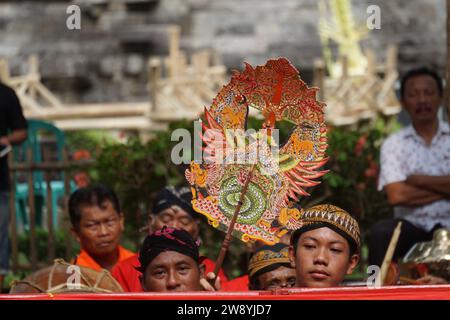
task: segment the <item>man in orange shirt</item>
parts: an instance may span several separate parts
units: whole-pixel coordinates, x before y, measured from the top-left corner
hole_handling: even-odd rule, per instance
[[[124,228],[124,218],[122,214],[117,196],[109,187],[98,185],[79,189],[70,196],[69,203],[69,213],[72,226],[71,230],[81,247],[81,251],[77,256],[72,263],[82,266],[88,267],[97,271],[104,269],[111,271],[116,264],[134,255],[135,254],[119,245],[121,235]]]
[[[182,229],[188,232],[194,240],[198,240],[199,236],[199,226],[200,220],[199,216],[193,209],[191,204],[192,196],[190,189],[186,188],[166,187],[159,192],[155,200],[148,222],[148,234],[150,235],[155,230],[160,230],[165,226],[177,229]],[[140,273],[136,270],[140,265],[137,254],[120,263],[112,270],[112,274],[121,285],[125,292],[143,292],[141,283],[139,279]],[[216,263],[205,257],[199,257],[200,263],[204,269],[205,274],[213,271]],[[220,270],[218,276],[221,282],[228,281],[222,269]]]

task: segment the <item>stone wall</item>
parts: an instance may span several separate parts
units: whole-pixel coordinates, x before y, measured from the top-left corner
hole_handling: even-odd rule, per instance
[[[307,69],[311,67],[314,58],[321,55],[321,48],[317,24],[319,17],[317,0],[283,0],[279,1],[263,0],[235,0],[221,1],[189,0],[191,7],[191,24],[189,30],[190,46],[195,47],[212,46],[222,54],[228,66],[239,66],[243,58],[252,63],[263,63],[267,58],[277,56],[287,56],[297,65]],[[368,5],[375,4],[381,8],[381,29],[368,31],[368,36],[363,45],[374,49],[381,60],[388,44],[395,44],[399,46],[400,69],[405,69],[419,63],[428,63],[442,70],[445,66],[445,0],[424,1],[420,0],[392,0],[388,1],[372,0],[353,0],[353,5],[355,20],[364,27],[369,14],[366,12]]]
[[[146,99],[146,58],[151,55],[161,55],[167,53],[167,37],[165,26],[173,22],[182,26],[182,48],[190,52],[203,48],[215,48],[228,68],[241,68],[243,60],[253,64],[261,64],[270,57],[285,56],[301,69],[305,79],[310,81],[313,60],[322,54],[317,28],[319,16],[317,0],[118,0],[113,6],[106,0],[42,1],[0,1],[0,55],[10,60],[13,73],[22,73],[26,66],[24,62],[29,54],[35,53],[39,55],[43,80],[67,102],[84,102],[134,100]],[[365,11],[371,3],[381,7],[381,30],[371,30],[362,45],[375,49],[379,58],[383,58],[387,44],[397,44],[399,48],[399,69],[404,70],[417,64],[428,64],[444,72],[446,62],[445,37],[446,12],[444,0],[388,0],[352,0],[356,21],[364,26],[368,15]],[[66,25],[66,7],[74,2],[82,7],[82,30],[67,30]]]

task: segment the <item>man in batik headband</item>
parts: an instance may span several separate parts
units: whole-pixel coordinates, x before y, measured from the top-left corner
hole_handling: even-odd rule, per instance
[[[144,291],[162,292],[167,291],[174,292],[197,291],[203,290],[200,283],[202,274],[199,262],[199,257],[198,244],[187,231],[180,229],[176,229],[165,227],[146,237],[139,253],[139,258],[140,266],[136,269],[142,274],[140,278]]]
[[[296,283],[296,273],[295,268],[291,266],[289,258],[289,246],[285,244],[279,243],[272,246],[265,245],[256,250],[256,251],[252,256],[249,263],[248,272],[250,281],[249,286],[250,290],[270,290],[280,288],[288,288],[293,287]]]
[[[302,214],[303,226],[292,234],[289,252],[291,263],[296,268],[297,282],[296,287],[337,287],[344,279],[345,275],[351,274],[359,261],[360,241],[360,231],[357,221],[348,213],[342,209],[332,205],[318,205],[307,210]]]

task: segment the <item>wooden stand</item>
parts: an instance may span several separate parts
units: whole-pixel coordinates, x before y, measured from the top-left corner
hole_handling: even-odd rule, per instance
[[[348,59],[344,56],[340,58],[342,69],[340,78],[333,78],[325,75],[325,63],[321,60],[315,60],[314,80],[314,84],[320,87],[319,95],[320,99],[326,102],[326,120],[332,124],[337,126],[348,125],[355,123],[363,119],[370,119],[375,117],[379,113],[386,115],[393,115],[399,113],[401,108],[395,94],[395,83],[398,77],[397,66],[397,48],[391,45],[388,49],[385,64],[377,65],[377,60],[374,52],[366,49],[365,56],[368,62],[366,70],[363,75],[351,75],[349,72]]]
[[[26,117],[50,121],[63,130],[134,130],[144,134],[166,129],[169,122],[184,119],[196,119],[203,111],[204,106],[209,105],[218,91],[225,82],[226,72],[225,66],[218,64],[212,64],[211,50],[202,50],[193,54],[189,63],[187,54],[180,49],[181,28],[174,25],[168,27],[169,53],[167,57],[150,57],[148,63],[148,80],[149,100],[141,102],[104,103],[72,105],[62,103],[41,81],[37,55],[32,55],[29,59],[29,69],[27,74],[19,76],[11,77],[8,62],[0,59],[0,78],[15,90],[21,102]]]

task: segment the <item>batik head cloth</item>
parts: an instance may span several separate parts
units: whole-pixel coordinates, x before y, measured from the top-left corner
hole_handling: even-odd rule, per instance
[[[328,227],[345,238],[349,243],[351,251],[359,251],[360,245],[360,231],[358,223],[348,212],[338,207],[327,204],[315,206],[303,211],[301,219],[302,221],[302,226],[293,233],[291,239],[291,244],[295,244],[302,233],[323,227]]]
[[[163,228],[146,237],[140,250],[139,255],[140,268],[136,269],[144,274],[147,267],[160,253],[168,251],[174,251],[190,257],[197,262],[199,261],[199,255],[198,244],[187,231],[181,229],[177,229],[166,227]]]
[[[265,273],[276,269],[281,266],[290,267],[289,252],[289,245],[278,243],[272,246],[267,245],[263,246],[256,251],[251,258],[249,262],[248,273],[250,278],[253,278]]]

